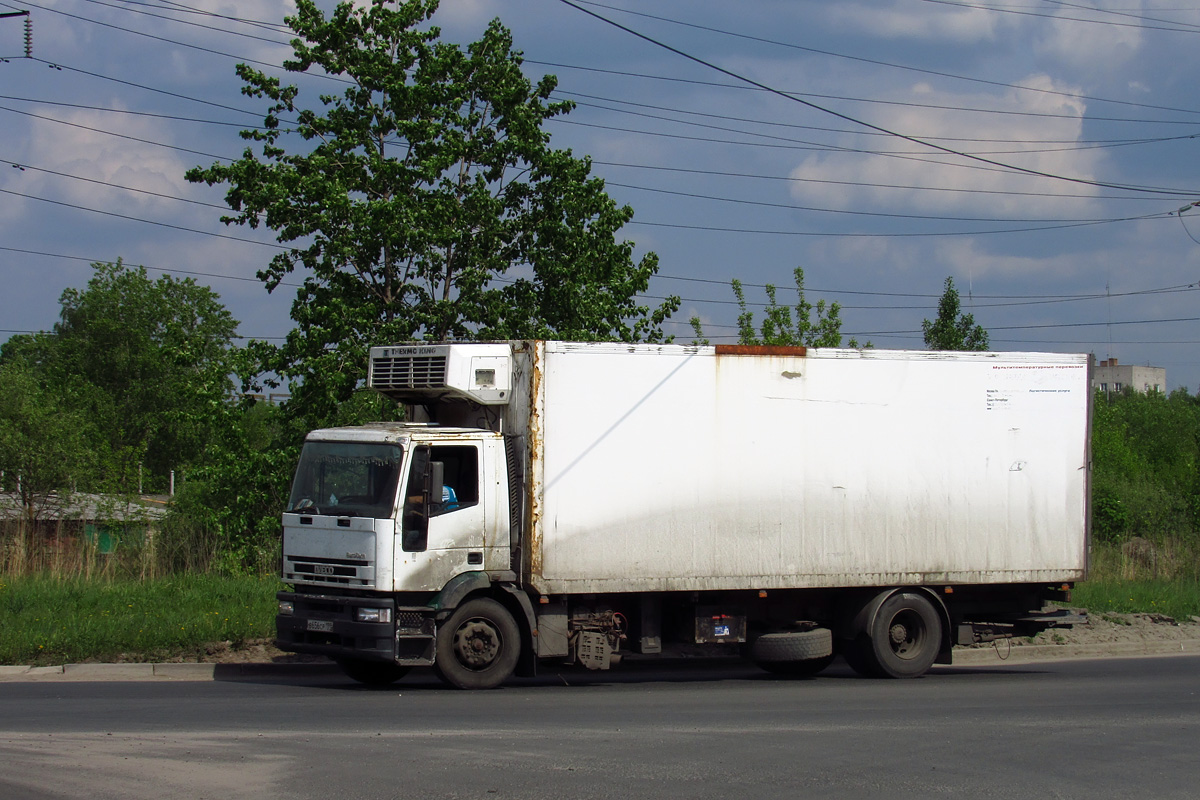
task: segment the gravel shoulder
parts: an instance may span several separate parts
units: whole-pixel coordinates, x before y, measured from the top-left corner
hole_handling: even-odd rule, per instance
[[[1200,654],[1200,617],[1177,620],[1161,614],[1103,614],[1088,614],[1088,622],[1068,628],[1050,629],[1036,636],[955,648],[954,663],[966,667],[1010,662],[1025,663],[1071,658],[1093,658],[1188,654]],[[292,654],[277,649],[268,638],[238,643],[216,642],[199,652],[148,663],[144,655],[131,655],[116,659],[113,663],[86,663],[44,667],[0,666],[0,681],[50,679],[83,680],[140,680],[150,678],[193,680],[233,679],[254,675],[301,673],[334,669],[332,662],[322,657]]]

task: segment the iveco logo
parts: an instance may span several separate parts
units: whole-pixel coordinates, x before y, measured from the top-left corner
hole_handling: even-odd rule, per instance
[[[334,567],[329,565],[317,564],[314,567],[314,574],[319,575],[334,575]]]

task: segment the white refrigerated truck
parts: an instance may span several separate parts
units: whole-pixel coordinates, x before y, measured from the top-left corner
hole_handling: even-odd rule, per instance
[[[292,589],[278,594],[277,642],[285,650],[330,656],[353,678],[368,683],[390,683],[414,666],[431,666],[449,685],[490,688],[547,660],[607,670],[624,654],[740,653],[775,674],[815,675],[839,653],[862,675],[912,677],[951,659],[951,646],[1034,632],[1064,621],[1059,612],[1042,610],[1085,576],[1088,556],[1090,361],[1087,355],[516,342],[424,344],[372,348],[368,384],[409,408],[409,422],[316,430],[306,438],[283,523],[283,579]]]

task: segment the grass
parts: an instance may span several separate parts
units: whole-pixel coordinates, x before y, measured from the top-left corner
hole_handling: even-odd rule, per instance
[[[1093,551],[1089,580],[1075,586],[1071,602],[1073,606],[1084,607],[1093,613],[1159,613],[1181,620],[1200,615],[1200,547],[1193,537],[1181,537],[1154,544],[1141,539],[1122,544],[1098,545]]]
[[[1076,585],[1070,605],[1087,608],[1093,614],[1108,613],[1160,613],[1179,620],[1186,620],[1192,616],[1200,616],[1200,583],[1188,580],[1147,579],[1137,580],[1107,579],[1099,578]]]
[[[247,640],[272,636],[276,606],[274,592],[282,587],[277,578],[229,577],[211,574],[186,574],[158,580],[94,580],[38,576],[0,577],[0,664],[46,665],[95,661],[154,661],[199,654],[211,643],[228,641],[236,645]]]

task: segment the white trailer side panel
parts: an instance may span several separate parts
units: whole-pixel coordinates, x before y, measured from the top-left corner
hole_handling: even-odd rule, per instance
[[[546,342],[531,383],[536,395],[531,417],[533,497],[532,566],[533,582],[543,593],[1066,581],[1082,579],[1086,565],[1088,466],[1088,359],[1085,355],[809,350],[807,356],[716,355],[715,348],[563,344]]]

